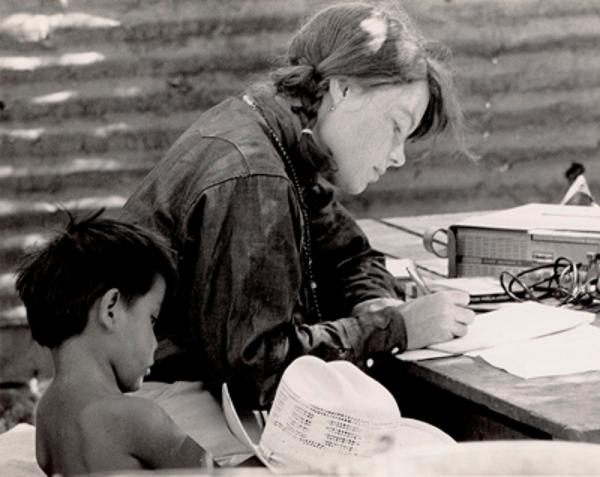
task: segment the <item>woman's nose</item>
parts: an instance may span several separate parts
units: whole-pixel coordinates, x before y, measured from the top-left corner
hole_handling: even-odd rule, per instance
[[[390,167],[396,167],[396,168],[404,166],[406,160],[404,150],[404,143],[403,145],[398,146],[394,149],[390,155]]]

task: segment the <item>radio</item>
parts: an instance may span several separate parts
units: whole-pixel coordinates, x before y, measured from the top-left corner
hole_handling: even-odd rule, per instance
[[[552,262],[559,257],[566,257],[577,263],[581,263],[584,270],[600,251],[600,207],[588,206],[574,206],[535,203],[469,218],[449,227],[447,231],[448,240],[447,247],[449,277],[490,276],[498,278],[502,271],[516,273],[534,266]]]

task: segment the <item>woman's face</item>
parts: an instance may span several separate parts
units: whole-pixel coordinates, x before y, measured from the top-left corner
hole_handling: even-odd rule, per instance
[[[350,83],[344,86],[336,80],[331,83],[330,92],[320,111],[316,130],[318,141],[332,152],[336,168],[329,179],[332,183],[349,194],[357,194],[363,191],[369,184],[378,180],[389,167],[400,167],[405,163],[404,148],[405,141],[420,123],[429,101],[429,92],[425,80],[408,84],[381,86],[369,89]]]

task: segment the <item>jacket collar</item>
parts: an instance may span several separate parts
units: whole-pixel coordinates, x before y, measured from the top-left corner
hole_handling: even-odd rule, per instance
[[[257,106],[265,123],[264,127],[271,129],[281,142],[293,163],[300,180],[308,187],[317,181],[317,171],[312,164],[309,158],[302,158],[298,148],[301,131],[301,124],[297,115],[292,112],[288,102],[276,94],[274,86],[270,82],[251,86],[245,93]],[[268,130],[264,131],[269,138],[273,142]],[[274,143],[275,148],[279,151]]]

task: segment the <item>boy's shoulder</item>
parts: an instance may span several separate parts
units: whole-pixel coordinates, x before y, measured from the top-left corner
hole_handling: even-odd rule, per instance
[[[99,400],[88,407],[82,417],[85,428],[86,441],[90,444],[96,441],[97,445],[89,446],[94,455],[89,459],[110,459],[115,453],[134,458],[149,468],[180,467],[184,462],[179,462],[175,459],[185,443],[187,436],[174,422],[163,408],[149,399],[127,395],[122,395]],[[201,463],[204,453],[200,447],[192,453],[196,464]],[[97,451],[99,446],[103,446],[101,454]],[[107,446],[103,444],[110,440],[111,444]]]
[[[70,394],[62,393],[57,389],[42,396],[37,409],[37,418],[41,424],[52,426],[60,424],[74,427],[84,440],[96,440],[93,436],[110,435],[112,441],[126,439],[133,436],[137,432],[159,427],[164,421],[169,419],[165,411],[157,404],[147,399],[123,394],[106,396],[90,395],[86,396],[85,390],[81,390],[81,394],[77,396]]]
[[[100,446],[106,451],[127,454],[134,454],[139,444],[140,436],[148,437],[160,435],[166,422],[170,419],[164,410],[154,402],[146,399],[122,394],[124,395],[104,396],[91,401],[80,411],[78,427],[81,431],[82,438],[88,448],[97,453]]]
[[[97,429],[97,426],[110,430],[114,427],[121,431],[134,431],[133,427],[147,427],[157,421],[167,418],[166,412],[157,404],[147,399],[123,394],[123,395],[108,396],[97,399],[88,403],[86,407],[82,410],[81,418],[84,423],[90,425],[92,429]]]
[[[56,471],[50,465],[55,465],[63,469],[86,469],[88,464],[92,464],[92,468],[104,468],[109,462],[126,468],[137,465],[132,460],[132,455],[136,445],[136,436],[158,432],[156,424],[150,428],[145,424],[145,420],[163,410],[152,402],[144,399],[124,395],[102,396],[87,392],[84,388],[77,395],[58,386],[41,396],[36,413],[36,454],[39,465],[46,471]]]

